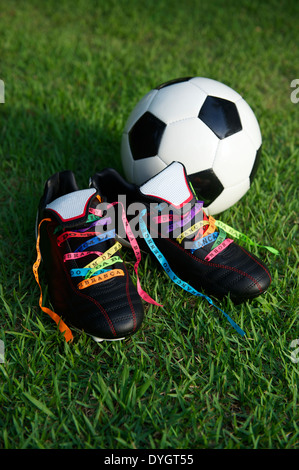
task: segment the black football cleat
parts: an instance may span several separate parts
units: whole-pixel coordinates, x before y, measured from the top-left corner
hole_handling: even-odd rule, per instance
[[[133,203],[134,210],[127,210],[128,220],[134,225],[139,234],[138,242],[142,250],[154,254],[171,279],[186,290],[192,292],[192,287],[196,291],[203,289],[206,294],[221,298],[229,295],[233,302],[240,303],[254,298],[265,292],[271,283],[271,278],[267,267],[262,261],[229,238],[223,228],[218,228],[215,219],[206,215],[189,182],[184,165],[178,162],[174,162],[139,187],[126,181],[113,169],[108,168],[90,178],[90,187],[102,188],[109,201],[115,200],[121,195],[125,195],[127,208]],[[140,205],[138,224],[135,213],[137,208],[136,203]],[[130,217],[130,213],[135,214]]]
[[[77,187],[74,175],[70,170],[54,174],[46,183],[43,196],[40,201],[37,218],[37,259],[33,268],[35,277],[39,285],[38,269],[41,261],[45,271],[49,296],[55,312],[42,306],[42,291],[40,299],[40,307],[53,318],[63,332],[67,341],[71,340],[73,336],[69,326],[82,330],[97,341],[122,339],[131,335],[139,329],[143,320],[143,307],[141,299],[128,273],[125,265],[119,253],[121,246],[115,239],[115,231],[109,211],[114,211],[112,205],[105,204],[105,210],[101,209],[104,197],[100,189],[92,188],[81,190]]]

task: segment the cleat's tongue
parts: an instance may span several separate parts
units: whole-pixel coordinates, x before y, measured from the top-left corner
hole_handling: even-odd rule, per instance
[[[168,206],[171,205],[171,210],[180,218],[170,224],[167,231],[171,238],[177,238],[178,234],[183,235],[186,240],[205,234],[210,224],[203,224],[200,222],[209,220],[202,208],[204,202],[198,201],[195,193],[189,181],[184,165],[179,162],[174,162],[159,173],[150,179],[140,187],[140,191],[144,198],[149,198],[150,202],[166,202]],[[190,233],[186,232],[187,227],[190,227]],[[194,233],[191,229],[192,226],[197,232]]]
[[[140,191],[142,195],[153,200],[157,200],[165,202],[172,205],[176,209],[184,211],[184,207],[188,202],[188,210],[196,202],[196,198],[189,183],[184,165],[179,162],[173,162],[159,173],[140,186]]]
[[[87,219],[89,213],[89,209],[92,202],[97,193],[95,187],[90,189],[80,190],[69,193],[58,198],[53,201],[46,206],[46,211],[50,211],[51,215],[55,217],[62,226],[66,228],[74,227],[85,223]]]

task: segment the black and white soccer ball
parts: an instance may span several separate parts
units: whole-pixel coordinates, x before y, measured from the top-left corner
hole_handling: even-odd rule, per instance
[[[222,83],[208,78],[198,77],[189,77],[169,81],[148,92],[137,104],[127,120],[122,137],[121,152],[123,169],[128,180],[139,185],[162,170],[173,161],[179,161],[184,164],[188,175],[199,199],[204,201],[205,212],[209,215],[217,214],[236,204],[249,189],[256,172],[260,159],[262,139],[259,125],[254,113],[245,100],[233,89]]]

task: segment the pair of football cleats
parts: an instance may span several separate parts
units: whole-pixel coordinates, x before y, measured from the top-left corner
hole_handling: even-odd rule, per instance
[[[37,258],[32,270],[40,287],[40,307],[53,318],[69,342],[73,337],[70,327],[82,330],[97,341],[122,339],[135,333],[141,326],[144,316],[143,300],[158,305],[142,288],[138,275],[138,267],[142,250],[155,256],[161,267],[178,286],[215,306],[210,296],[220,299],[228,295],[234,303],[239,303],[253,299],[266,291],[271,282],[270,272],[263,262],[229,237],[220,222],[216,222],[213,217],[207,216],[188,179],[185,168],[180,162],[175,162],[139,187],[124,180],[116,170],[108,168],[90,178],[89,187],[82,190],[78,188],[73,171],[58,172],[48,179],[39,205],[36,224]],[[135,269],[137,287],[133,282],[120,252],[123,245],[131,245],[136,255]],[[44,267],[49,295],[54,311],[44,306],[39,278],[39,268],[41,261]],[[226,313],[222,311],[239,333],[245,334]]]

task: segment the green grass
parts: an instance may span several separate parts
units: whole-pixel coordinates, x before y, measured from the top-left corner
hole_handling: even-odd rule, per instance
[[[291,342],[298,338],[298,284],[296,226],[298,222],[298,129],[299,105],[290,101],[290,82],[298,76],[297,52],[299,7],[296,1],[176,1],[123,0],[97,1],[14,1],[0,2],[0,77],[5,83],[5,104],[0,104],[0,189],[1,221],[0,338],[5,344],[5,363],[0,365],[0,449],[40,448],[169,449],[174,448],[293,449],[299,447],[298,412],[298,363],[291,360]],[[56,171],[68,168],[74,170],[81,188],[86,187],[90,175],[108,165],[122,171],[120,157],[120,138],[128,115],[140,98],[153,87],[167,80],[186,75],[205,76],[224,82],[242,94],[254,110],[260,123],[263,139],[262,161],[252,188],[240,202],[218,217],[260,243],[279,248],[280,257],[254,247],[251,251],[267,261],[274,281],[267,293],[249,304],[235,306],[228,300],[218,303],[248,334],[244,339],[237,335],[217,309],[175,287],[147,256],[143,255],[140,272],[143,288],[163,304],[162,308],[145,305],[146,315],[142,330],[124,342],[97,344],[83,333],[76,332],[73,344],[66,344],[52,321],[38,307],[39,291],[32,274],[35,251],[34,227],[36,210],[45,180]],[[134,258],[124,251],[132,269]]]

